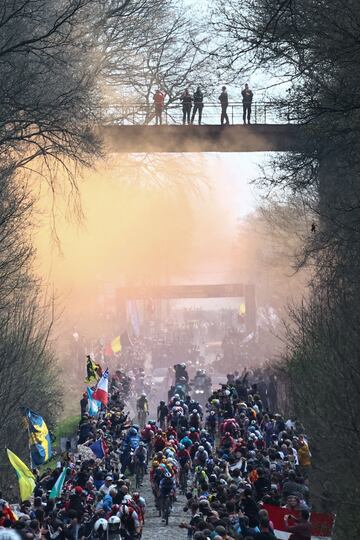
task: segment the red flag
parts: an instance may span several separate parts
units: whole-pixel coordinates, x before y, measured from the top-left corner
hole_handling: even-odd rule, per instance
[[[109,397],[108,388],[108,382],[109,374],[108,367],[103,374],[96,387],[95,391],[93,392],[92,399],[94,399],[101,402],[103,405],[107,406]]]
[[[331,537],[334,520],[334,516],[329,513],[325,513],[311,512],[310,517],[312,540],[331,540]],[[263,508],[267,510],[269,515],[269,520],[273,523],[275,536],[280,540],[285,540],[289,539],[291,533],[287,532],[287,528],[284,521],[284,516],[290,514],[299,517],[300,513],[298,512],[291,511],[287,508],[280,507],[264,504]]]

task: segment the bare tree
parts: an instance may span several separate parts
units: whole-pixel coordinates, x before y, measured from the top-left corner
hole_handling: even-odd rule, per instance
[[[288,100],[292,118],[302,124],[302,139],[298,152],[275,159],[273,173],[266,176],[266,185],[287,197],[294,194],[303,198],[315,218],[304,242],[302,263],[310,264],[313,271],[309,287],[309,301],[293,311],[293,326],[288,329],[288,349],[285,360],[292,403],[298,415],[308,426],[309,433],[314,443],[315,490],[327,480],[331,480],[327,488],[327,499],[332,500],[337,513],[336,538],[357,537],[359,529],[359,505],[349,494],[357,489],[357,467],[352,458],[358,447],[358,408],[359,336],[360,214],[359,77],[358,35],[360,27],[360,6],[356,1],[324,0],[277,1],[257,0],[251,3],[220,0],[213,23],[224,38],[223,53],[236,71],[240,61],[249,62],[260,70],[270,70],[275,84],[280,82],[286,85],[288,92],[278,97],[280,103]]]
[[[208,49],[208,39],[201,25],[192,18],[192,13],[178,6],[171,0],[156,0],[156,2],[146,6],[142,2],[138,3],[136,14],[141,24],[138,35],[129,36],[124,29],[121,18],[117,19],[115,26],[111,20],[108,32],[110,43],[106,50],[106,59],[104,75],[109,96],[110,112],[112,103],[120,105],[120,118],[132,121],[150,122],[154,115],[153,106],[153,96],[156,89],[160,88],[166,95],[166,104],[170,114],[172,105],[179,103],[179,99],[185,87],[201,85],[209,97],[217,80],[216,71],[212,64]],[[134,8],[130,4],[127,9],[134,15]],[[124,18],[129,17],[129,13],[123,13]]]
[[[58,369],[48,342],[54,314],[43,303],[40,283],[34,279],[32,272],[34,253],[29,232],[34,223],[33,204],[29,172],[49,182],[54,194],[60,187],[57,171],[66,172],[73,193],[77,193],[76,165],[89,165],[100,152],[100,144],[92,129],[100,117],[100,110],[105,74],[109,75],[113,67],[107,61],[118,53],[117,61],[127,63],[126,54],[140,51],[152,39],[150,35],[145,40],[137,41],[151,11],[162,4],[143,0],[106,1],[100,0],[4,0],[0,7],[0,156],[1,160],[0,173],[0,374],[1,378],[0,403],[4,415],[1,448],[11,443],[11,448],[24,457],[26,445],[26,432],[19,429],[20,415],[19,406],[28,406],[42,414],[51,428],[61,405],[61,393],[58,382]],[[120,37],[127,46],[121,53]],[[1,480],[6,486],[6,478],[4,474]]]
[[[47,0],[5,0],[0,9],[0,92],[2,105],[0,115],[0,153],[3,161],[13,167],[28,167],[33,158],[40,158],[43,163],[48,159],[60,160],[65,165],[67,159],[75,159],[84,162],[99,148],[90,128],[94,120],[99,97],[96,80],[100,63],[94,60],[95,42],[88,29],[96,8],[93,0],[65,0],[58,2]]]

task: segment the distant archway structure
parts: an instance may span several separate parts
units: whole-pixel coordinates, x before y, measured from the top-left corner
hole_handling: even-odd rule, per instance
[[[254,332],[256,329],[256,313],[255,286],[252,284],[231,283],[233,284],[210,284],[188,285],[145,286],[126,286],[118,288],[117,293],[117,300],[119,312],[124,309],[128,300],[148,300],[191,299],[202,298],[206,299],[215,298],[244,298],[245,308],[244,318],[247,332]]]

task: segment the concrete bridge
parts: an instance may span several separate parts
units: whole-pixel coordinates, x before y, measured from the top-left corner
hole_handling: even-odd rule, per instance
[[[131,125],[107,124],[100,128],[100,133],[109,152],[116,153],[139,153],[214,152],[261,152],[274,151],[279,152],[296,151],[300,130],[300,125],[286,123],[288,124],[260,124],[223,126],[217,125],[164,125],[160,126],[150,125]]]

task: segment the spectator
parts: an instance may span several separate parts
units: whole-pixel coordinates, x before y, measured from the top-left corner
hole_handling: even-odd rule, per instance
[[[242,92],[243,104],[243,121],[245,125],[246,123],[246,119],[248,124],[250,124],[251,113],[251,109],[253,97],[253,93],[248,84],[245,84],[245,87]]]
[[[287,531],[291,533],[289,540],[311,540],[311,525],[309,519],[309,510],[301,510],[301,516],[299,519],[291,515],[286,515],[284,519]],[[293,524],[288,524],[290,520]]]
[[[194,106],[192,115],[191,120],[191,125],[192,123],[193,125],[196,114],[197,111],[198,113],[198,124],[201,125],[202,116],[203,104],[203,94],[200,88],[200,86],[198,86],[196,91],[194,94]]]
[[[161,126],[162,124],[162,115],[164,108],[164,104],[165,94],[159,89],[157,89],[153,97],[153,99],[155,107],[155,113],[156,125],[160,124]]]
[[[182,103],[183,117],[183,125],[188,124],[190,124],[190,115],[192,107],[192,103],[193,99],[190,94],[189,90],[186,88],[180,99]]]
[[[228,100],[228,94],[225,86],[222,86],[222,91],[218,99],[219,99],[221,106],[221,125],[229,125],[229,119],[227,114]]]
[[[276,538],[270,528],[269,519],[265,516],[264,516],[260,518],[260,532],[254,535],[254,540],[276,540]]]

